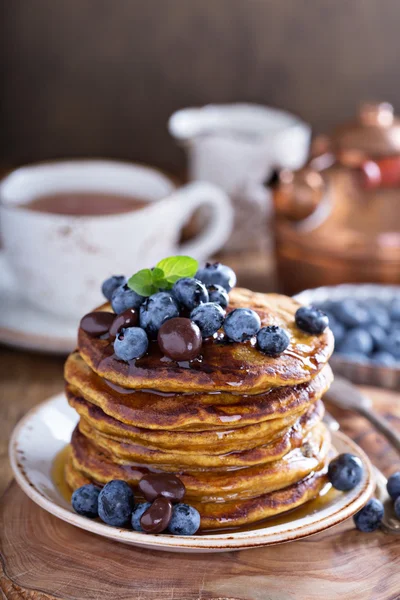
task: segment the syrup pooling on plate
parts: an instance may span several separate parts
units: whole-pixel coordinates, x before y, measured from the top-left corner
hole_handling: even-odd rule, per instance
[[[257,530],[287,524],[297,520],[306,518],[333,504],[340,493],[332,488],[331,484],[326,482],[317,497],[304,505],[276,517],[272,517],[256,523],[235,528],[227,528],[222,530],[223,533],[231,533]],[[60,494],[65,501],[70,503],[72,494],[72,489],[65,483],[65,467],[70,449],[69,444],[59,452],[54,461],[52,471],[52,478]],[[215,534],[215,530],[212,529],[199,532],[199,535]]]

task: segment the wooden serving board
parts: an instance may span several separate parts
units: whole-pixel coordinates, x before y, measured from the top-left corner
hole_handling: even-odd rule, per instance
[[[0,510],[0,539],[1,546],[0,589],[4,598],[11,600],[218,600],[400,600],[400,537],[387,535],[379,531],[372,534],[363,534],[355,530],[351,520],[315,536],[292,543],[251,550],[218,554],[184,554],[148,551],[110,541],[78,529],[48,514],[26,497],[14,481],[3,495]],[[332,412],[341,422],[344,431],[352,436],[368,453],[374,463],[388,475],[400,467],[400,458],[363,418],[344,412]],[[400,397],[394,393],[369,389],[377,410],[391,420],[394,427],[400,427]]]

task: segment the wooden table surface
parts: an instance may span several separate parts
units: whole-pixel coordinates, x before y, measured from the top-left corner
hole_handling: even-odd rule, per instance
[[[104,598],[146,600],[237,600],[316,600],[320,598],[347,600],[398,600],[400,596],[400,547],[399,538],[378,532],[369,535],[357,532],[350,520],[328,531],[299,542],[243,552],[234,552],[215,555],[182,555],[144,551],[105,540],[74,528],[49,515],[26,498],[14,483],[8,487],[12,477],[7,458],[7,444],[12,428],[28,409],[62,389],[63,358],[0,347],[0,415],[2,426],[0,441],[0,492],[7,490],[1,500],[0,511],[1,564],[0,571],[0,594],[9,599],[75,600]],[[349,412],[332,410],[342,428],[365,449],[375,464],[387,475],[399,468],[399,456],[365,420]],[[400,396],[392,392],[368,388],[376,410],[387,418],[400,430]]]

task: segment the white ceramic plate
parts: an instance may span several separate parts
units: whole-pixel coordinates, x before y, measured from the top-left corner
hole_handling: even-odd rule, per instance
[[[76,346],[78,323],[71,323],[32,306],[16,291],[4,257],[0,252],[0,302],[1,306],[0,317],[0,342],[17,348],[33,350],[65,355],[72,351]]]
[[[333,432],[333,441],[338,452],[350,452],[360,456],[365,466],[364,476],[360,484],[352,491],[334,496],[334,500],[315,512],[282,524],[275,524],[246,531],[183,537],[165,534],[149,535],[124,529],[113,528],[98,521],[85,518],[74,513],[70,505],[62,496],[52,480],[52,468],[55,457],[69,441],[73,430],[78,420],[78,414],[68,405],[63,393],[53,397],[31,410],[17,425],[12,436],[9,449],[11,464],[16,480],[24,492],[35,502],[50,513],[71,524],[86,530],[117,541],[150,549],[189,552],[215,552],[244,549],[296,540],[317,533],[345,520],[358,511],[366,502],[371,495],[374,487],[371,464],[361,449],[342,433]]]

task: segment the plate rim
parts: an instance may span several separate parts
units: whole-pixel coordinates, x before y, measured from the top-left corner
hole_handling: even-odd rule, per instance
[[[333,440],[336,438],[347,446],[362,459],[366,469],[365,480],[356,497],[334,513],[317,522],[307,523],[286,532],[267,533],[264,528],[249,531],[208,534],[200,536],[175,536],[170,534],[152,535],[125,529],[114,528],[95,520],[91,520],[70,511],[44,496],[29,479],[19,460],[17,447],[21,430],[39,413],[49,405],[57,403],[63,400],[67,403],[64,392],[52,396],[29,410],[16,425],[12,433],[9,444],[9,459],[15,480],[24,493],[35,503],[52,515],[76,527],[112,540],[149,549],[177,551],[223,551],[248,549],[279,544],[298,540],[324,531],[348,519],[361,509],[372,494],[375,486],[372,464],[363,450],[343,432],[331,432]],[[51,456],[52,463],[56,456]]]

